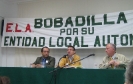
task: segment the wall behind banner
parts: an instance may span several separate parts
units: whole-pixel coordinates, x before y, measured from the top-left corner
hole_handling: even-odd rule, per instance
[[[132,7],[133,0],[47,0],[43,1],[34,1],[19,3],[15,4],[18,5],[9,9],[14,11],[10,12],[12,11],[8,12],[11,14],[19,14],[15,16],[17,17],[18,16],[20,18],[38,18],[36,17],[42,18],[63,17],[73,16],[84,15],[101,14],[113,12],[124,11],[129,10],[133,10],[133,5]],[[40,53],[40,49],[36,48],[2,48],[2,58],[1,56],[2,62],[2,66],[4,66],[15,67],[13,66],[22,67],[29,66],[30,63],[35,61],[36,57],[41,55]],[[88,55],[88,54],[95,53],[96,55],[95,57],[91,57],[84,60],[82,62],[83,67],[88,68],[97,68],[97,64],[99,64],[104,56],[106,55],[105,50],[106,49],[102,49],[98,48],[100,49],[77,49],[77,55],[78,53],[81,57],[82,58]],[[65,54],[66,54],[66,49],[51,49],[51,51],[50,55],[55,57],[56,59],[56,65],[59,59],[59,58]],[[123,54],[129,58],[132,58],[133,56],[133,51],[132,53],[133,47],[130,48],[119,48],[117,49],[118,53],[119,53]]]
[[[17,15],[18,12],[17,11],[18,6],[17,3],[9,3],[4,0],[0,0],[0,14],[1,18],[17,18],[18,17],[18,13]],[[11,51],[10,50],[8,51],[7,52],[6,54],[1,52],[2,49],[2,52],[4,48],[1,48],[1,36],[0,38],[0,66],[7,66],[7,61],[6,63],[7,56],[9,56],[8,58],[9,59],[11,60],[10,62],[9,60],[9,66],[14,66],[14,60],[13,62],[12,59],[13,59],[15,58],[10,56],[9,55],[11,54],[7,53]],[[7,47],[6,50],[8,49]],[[1,27],[1,23],[0,26]],[[0,29],[1,31],[1,28]]]
[[[0,16],[0,59],[1,57],[1,33],[2,29],[1,27],[2,23],[1,25],[3,17]],[[1,58],[0,60],[0,65],[1,63]]]

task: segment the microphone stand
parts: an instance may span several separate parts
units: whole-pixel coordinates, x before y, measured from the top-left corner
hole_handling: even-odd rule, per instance
[[[54,79],[54,84],[56,84],[56,75],[57,71],[66,67],[70,65],[80,61],[85,59],[91,56],[95,56],[95,54],[91,54],[83,58],[73,62],[69,64],[62,67],[56,68],[48,73],[54,73],[52,76],[52,77],[49,84],[51,84],[53,77]]]

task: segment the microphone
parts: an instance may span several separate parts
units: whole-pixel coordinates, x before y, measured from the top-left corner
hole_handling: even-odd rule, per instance
[[[57,71],[59,69],[61,69],[65,67],[70,65],[79,61],[81,61],[91,56],[95,56],[95,54],[91,54],[83,58],[73,62],[65,66],[61,67],[59,67],[59,63],[62,58],[67,58],[65,57],[69,55],[67,54],[65,55],[59,59],[58,64],[58,65],[55,70],[48,72],[51,73]]]
[[[95,54],[91,54],[86,57],[95,56]]]

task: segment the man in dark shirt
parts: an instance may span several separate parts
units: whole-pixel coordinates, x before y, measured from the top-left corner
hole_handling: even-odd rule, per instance
[[[55,64],[55,58],[50,56],[49,57],[50,49],[47,47],[43,47],[41,50],[42,57],[41,55],[41,57],[37,57],[36,61],[31,65],[32,67],[41,68],[41,67],[48,68],[54,68]]]

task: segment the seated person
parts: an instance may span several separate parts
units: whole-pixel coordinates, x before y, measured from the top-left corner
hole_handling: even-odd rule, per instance
[[[61,58],[58,64],[58,67],[72,67],[76,68],[77,67],[81,67],[81,62],[77,60],[80,60],[80,58],[76,53],[75,55],[76,52],[74,47],[72,46],[68,46],[67,53],[67,55],[66,56]],[[77,61],[79,62],[76,62]]]
[[[127,67],[125,74],[125,84],[133,84],[133,58]]]
[[[126,69],[126,67],[129,62],[129,61],[124,55],[116,53],[116,48],[115,44],[110,43],[106,45],[106,50],[105,50],[107,54],[108,55],[104,57],[103,60],[102,64],[99,65],[99,68],[104,69]]]
[[[47,47],[43,47],[41,50],[42,57],[41,55],[41,57],[37,57],[36,61],[30,66],[38,68],[44,67],[49,68],[54,68],[55,64],[55,58],[50,56],[49,57],[50,49]]]

